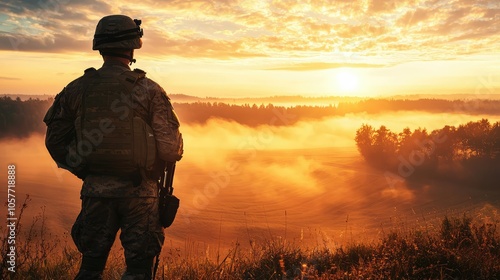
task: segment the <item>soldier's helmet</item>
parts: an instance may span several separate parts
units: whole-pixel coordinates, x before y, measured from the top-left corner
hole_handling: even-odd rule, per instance
[[[93,50],[112,49],[138,49],[142,47],[142,42],[141,38],[143,35],[143,29],[140,27],[141,21],[136,19],[132,20],[130,17],[123,15],[111,15],[102,18],[97,25],[93,41]]]

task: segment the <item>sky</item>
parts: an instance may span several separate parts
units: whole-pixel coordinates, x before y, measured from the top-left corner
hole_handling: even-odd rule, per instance
[[[469,94],[482,96],[500,93],[500,2],[496,0],[387,0],[340,1],[312,0],[301,1],[279,0],[224,0],[220,1],[200,0],[145,0],[141,1],[67,0],[3,0],[0,4],[0,88],[0,94],[57,94],[66,84],[83,74],[85,68],[102,66],[102,59],[96,51],[92,51],[92,38],[99,18],[112,14],[124,14],[142,20],[144,32],[143,47],[135,52],[137,63],[130,67],[144,69],[148,76],[163,86],[167,93],[185,94],[202,97],[251,97],[285,95],[324,96],[380,96],[414,94]]]

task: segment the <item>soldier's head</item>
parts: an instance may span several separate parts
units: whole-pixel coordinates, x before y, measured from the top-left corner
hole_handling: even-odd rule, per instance
[[[143,35],[143,29],[140,27],[141,21],[136,19],[132,20],[130,17],[123,15],[111,15],[102,18],[98,23],[95,32],[93,42],[93,50],[98,50],[103,57],[116,57],[128,59],[131,63],[135,62],[134,56],[134,49],[138,49],[142,47],[142,42],[141,38]]]

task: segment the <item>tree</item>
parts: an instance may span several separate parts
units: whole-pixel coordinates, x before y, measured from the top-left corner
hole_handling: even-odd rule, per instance
[[[459,154],[465,159],[469,159],[475,157],[490,157],[489,152],[491,149],[491,144],[487,142],[491,126],[487,119],[483,119],[477,122],[469,122],[464,125],[460,125],[457,131],[458,144]]]
[[[392,156],[396,155],[397,145],[398,147],[398,142],[397,135],[382,125],[375,133],[374,138],[374,143],[373,145],[375,150],[382,156]]]
[[[490,132],[488,136],[488,140],[491,144],[490,148],[491,148],[490,154],[492,159],[500,160],[500,122],[496,122],[491,128]]]
[[[364,124],[356,131],[356,135],[355,138],[356,144],[361,155],[366,159],[370,159],[372,158],[373,148],[372,148],[374,141],[374,136],[375,132],[373,128],[369,125]]]
[[[450,162],[455,159],[457,159],[457,143],[456,128],[453,126],[449,126],[447,125],[441,129],[433,131],[430,135],[430,139],[434,141],[436,148],[433,155],[437,160],[442,160],[446,162]]]

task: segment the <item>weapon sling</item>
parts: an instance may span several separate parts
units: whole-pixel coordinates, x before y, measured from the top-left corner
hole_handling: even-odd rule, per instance
[[[163,173],[159,181],[159,210],[160,224],[165,228],[169,227],[173,222],[175,218],[179,204],[179,199],[173,195],[173,181],[175,169],[176,164],[171,162],[167,162]],[[156,255],[156,260],[153,273],[153,280],[155,276],[159,265],[159,260],[160,254]]]

